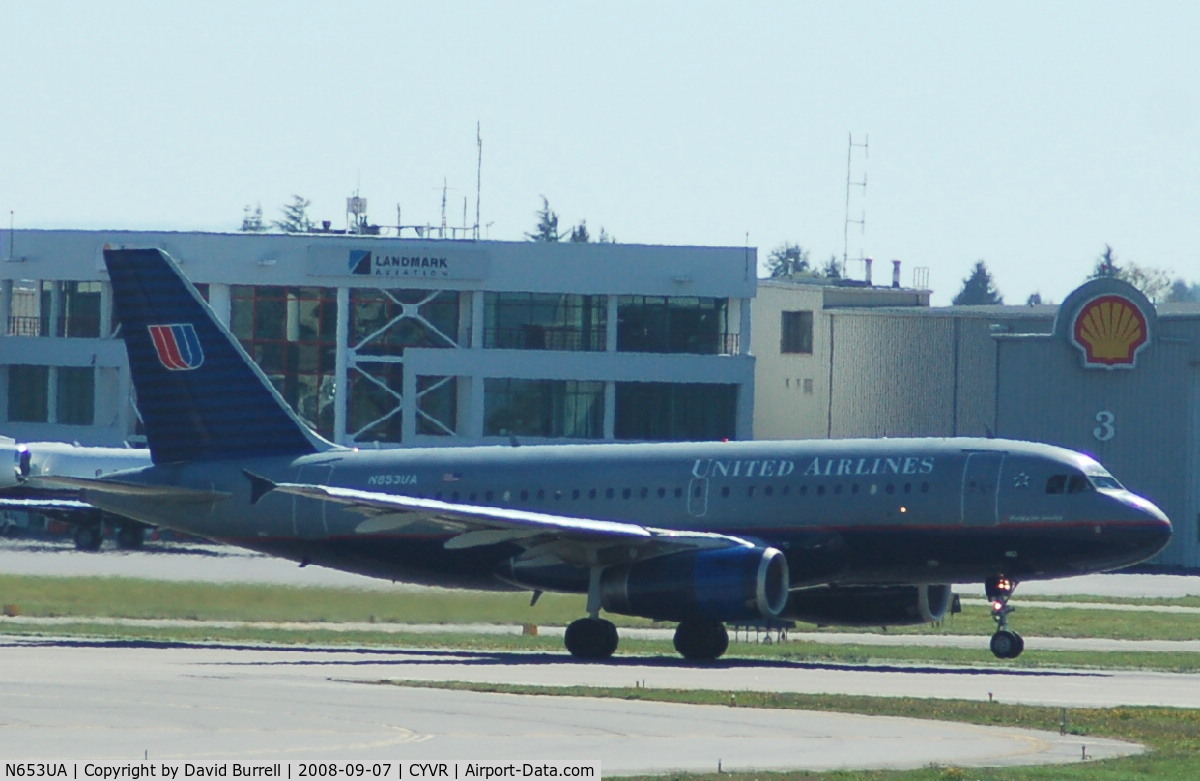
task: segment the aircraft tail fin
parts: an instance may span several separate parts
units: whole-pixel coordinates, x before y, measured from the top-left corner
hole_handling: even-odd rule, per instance
[[[255,456],[310,454],[335,447],[303,424],[226,327],[221,324],[193,286],[165,253],[157,249],[104,249],[104,257],[113,289],[115,310],[128,353],[131,374],[153,462],[159,463]]]

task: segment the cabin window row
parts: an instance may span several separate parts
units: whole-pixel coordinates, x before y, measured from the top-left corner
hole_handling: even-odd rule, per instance
[[[681,486],[652,488],[644,486],[636,489],[629,487],[621,488],[557,489],[550,491],[546,489],[530,489],[480,492],[440,491],[430,495],[421,493],[418,498],[430,498],[440,501],[475,503],[481,500],[485,503],[519,501],[572,500],[620,499],[684,498],[685,488]],[[744,494],[747,498],[797,495],[796,496],[856,495],[899,494],[910,495],[917,492],[927,494],[931,488],[928,482],[919,483],[853,484],[836,483],[831,486],[820,484],[811,489],[806,483],[793,490],[791,484],[779,487],[751,485],[735,492],[732,486],[721,486],[717,493],[723,498]],[[703,497],[705,490],[703,485],[693,484],[689,490],[691,497]]]

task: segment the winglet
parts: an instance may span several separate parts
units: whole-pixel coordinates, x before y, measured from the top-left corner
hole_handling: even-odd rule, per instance
[[[251,492],[250,501],[251,505],[255,505],[268,493],[272,492],[276,488],[277,484],[269,479],[256,475],[247,470],[243,470],[243,475],[250,481]]]

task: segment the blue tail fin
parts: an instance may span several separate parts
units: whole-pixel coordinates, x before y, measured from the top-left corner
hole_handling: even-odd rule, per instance
[[[156,249],[118,250],[105,249],[104,257],[112,285],[115,306],[129,358],[131,374],[153,461],[158,463],[254,456],[310,454],[334,447],[304,425],[195,290],[165,253]]]

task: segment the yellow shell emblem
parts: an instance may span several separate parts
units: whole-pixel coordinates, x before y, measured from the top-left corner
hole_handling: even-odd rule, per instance
[[[1085,353],[1085,363],[1090,366],[1102,366],[1110,368],[1120,366],[1130,367],[1134,364],[1137,351],[1148,341],[1148,326],[1144,314],[1131,300],[1119,295],[1105,295],[1092,300],[1079,309],[1074,322],[1073,333],[1074,341]]]

